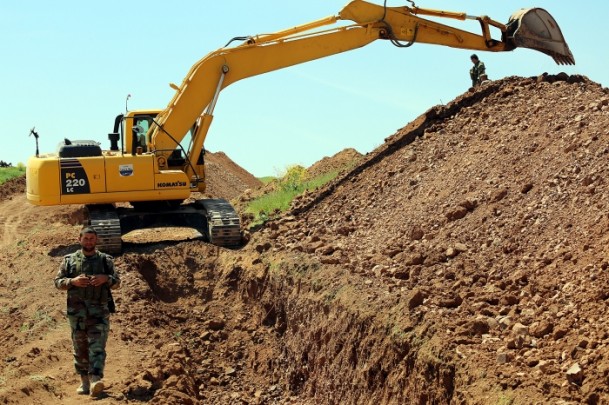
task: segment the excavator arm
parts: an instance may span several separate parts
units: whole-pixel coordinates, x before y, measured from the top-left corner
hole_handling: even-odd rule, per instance
[[[386,7],[353,0],[336,15],[276,33],[245,38],[238,46],[220,48],[195,63],[180,86],[171,85],[177,91],[165,110],[129,111],[116,117],[113,133],[109,134],[110,150],[102,151],[97,141],[64,141],[55,153],[37,154],[28,161],[26,177],[27,200],[36,205],[86,204],[87,223],[97,229],[100,249],[117,254],[121,249],[121,236],[133,230],[161,226],[184,226],[196,229],[210,242],[219,246],[238,246],[241,242],[239,216],[227,200],[219,199],[198,199],[184,204],[194,190],[204,192],[204,161],[199,158],[212,121],[214,107],[222,90],[231,84],[242,79],[362,47],[376,40],[386,40],[399,47],[407,47],[415,43],[427,43],[459,48],[502,52],[524,46],[547,53],[559,63],[575,63],[556,23],[548,13],[541,9],[520,10],[505,25],[484,17],[471,17],[464,14],[407,7]],[[482,33],[476,34],[424,19],[420,15],[462,20],[475,19],[480,22]],[[189,132],[190,144],[184,154],[175,152]],[[490,38],[490,26],[501,31],[501,39]],[[129,202],[130,206],[117,206],[117,202]],[[346,24],[337,24],[341,21],[352,21]]]
[[[239,46],[222,48],[209,54],[193,65],[165,110],[160,112],[149,132],[149,150],[155,153],[159,169],[166,169],[168,158],[177,145],[194,126],[194,133],[184,169],[193,184],[198,183],[193,165],[187,162],[197,162],[212,119],[213,110],[221,90],[239,80],[362,47],[379,39],[390,40],[395,46],[406,47],[416,43],[434,44],[464,49],[499,52],[512,50],[518,47],[528,47],[549,54],[558,63],[573,64],[574,60],[554,19],[544,9],[533,9],[523,10],[513,15],[508,24],[501,24],[487,17],[474,17],[461,13],[406,7],[387,7],[373,4],[360,0],[354,0],[347,4],[337,16],[333,16],[272,34],[250,37]],[[473,19],[480,21],[482,33],[476,34],[422,18],[417,15],[424,15],[462,20]],[[489,25],[501,30],[501,40],[491,39]],[[339,20],[353,21],[352,25],[334,27]]]

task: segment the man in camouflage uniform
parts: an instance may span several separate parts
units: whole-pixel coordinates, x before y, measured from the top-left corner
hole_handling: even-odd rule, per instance
[[[476,54],[472,54],[470,58],[474,66],[470,70],[470,77],[472,81],[472,86],[475,87],[479,85],[484,81],[488,80],[485,69],[485,66],[483,62],[479,60],[478,56]]]
[[[71,255],[66,255],[54,280],[55,287],[61,290],[67,290],[67,314],[72,333],[74,363],[76,371],[81,376],[81,384],[77,390],[77,394],[97,396],[103,391],[104,386],[102,381],[106,356],[105,348],[109,331],[109,320],[110,310],[108,304],[110,296],[110,289],[120,288],[120,279],[114,268],[112,257],[96,250],[97,234],[94,228],[86,227],[81,230],[79,238],[81,249]]]

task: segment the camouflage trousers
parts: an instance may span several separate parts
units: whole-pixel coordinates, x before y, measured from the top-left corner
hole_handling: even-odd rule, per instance
[[[106,355],[105,349],[109,331],[109,317],[102,314],[95,316],[91,314],[80,314],[76,315],[69,315],[68,318],[71,329],[71,334],[73,346],[74,365],[77,373],[81,375],[96,375],[103,378]]]

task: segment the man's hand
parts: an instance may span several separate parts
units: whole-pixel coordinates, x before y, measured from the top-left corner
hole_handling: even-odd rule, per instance
[[[88,286],[92,286],[96,287],[107,283],[109,278],[108,275],[103,274],[88,276],[83,274],[71,279],[70,284],[76,287],[83,288]]]
[[[80,275],[74,278],[70,279],[70,284],[73,286],[82,288],[90,285],[90,281],[89,277],[83,274],[80,274]]]
[[[95,287],[100,286],[108,282],[109,278],[109,276],[105,274],[100,274],[92,276],[89,277],[90,283],[90,285],[95,286]]]

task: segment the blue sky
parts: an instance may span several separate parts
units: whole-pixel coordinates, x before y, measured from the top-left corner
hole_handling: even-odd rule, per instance
[[[124,111],[126,94],[131,94],[129,109],[164,108],[174,94],[168,83],[179,84],[192,65],[208,53],[225,45],[231,37],[274,32],[338,13],[347,2],[338,0],[312,0],[307,2],[238,0],[215,2],[187,0],[171,2],[148,0],[89,2],[68,0],[55,2],[25,1],[1,2],[0,51],[3,56],[0,68],[2,82],[0,118],[3,146],[0,150],[0,160],[25,163],[35,151],[34,139],[27,134],[34,125],[40,135],[40,152],[53,152],[62,138],[97,140],[108,149],[107,133],[111,132],[115,116]],[[221,93],[206,144],[207,150],[224,152],[237,163],[256,176],[279,175],[291,164],[310,165],[349,146],[365,154],[383,143],[384,139],[434,105],[448,102],[469,89],[470,51],[420,44],[404,49],[397,48],[386,41],[377,41],[360,49],[237,82]],[[594,7],[574,7],[573,3],[548,0],[517,0],[508,2],[416,0],[416,6],[485,15],[504,23],[519,8],[543,7],[555,17],[576,59],[576,66],[558,66],[547,55],[527,49],[501,53],[476,52],[485,63],[491,80],[511,76],[536,76],[544,72],[582,74],[606,87],[609,82],[609,52],[589,35],[605,25],[609,10],[609,2],[595,2]],[[478,33],[478,23],[443,20],[446,24]],[[389,6],[410,5],[404,1],[390,1]]]

